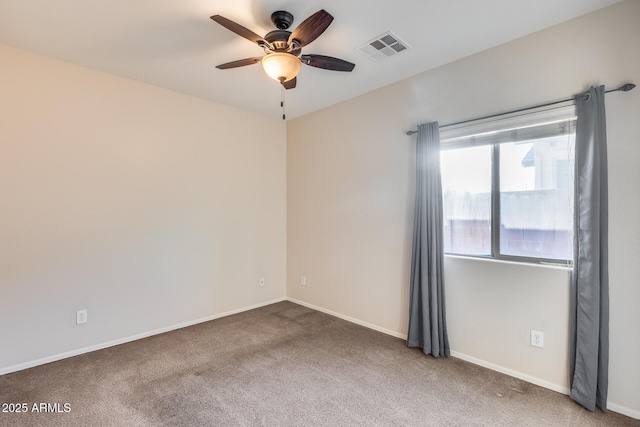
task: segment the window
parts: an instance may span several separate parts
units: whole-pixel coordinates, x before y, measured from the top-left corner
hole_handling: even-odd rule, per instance
[[[575,123],[572,107],[553,110],[441,131],[442,148],[441,155],[444,225],[444,244],[446,253],[491,257],[501,259],[537,262],[544,261],[555,262],[570,261],[573,256],[573,186]]]

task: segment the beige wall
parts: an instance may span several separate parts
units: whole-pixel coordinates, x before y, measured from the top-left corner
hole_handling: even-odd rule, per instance
[[[116,341],[285,297],[286,169],[285,127],[284,122],[24,52],[0,45],[0,329],[0,374],[42,359]],[[88,324],[75,326],[75,310],[88,308]],[[258,287],[259,276],[266,277],[266,286]]]
[[[630,81],[640,84],[640,58],[637,44],[640,38],[640,1],[627,1],[386,87],[341,104],[288,122],[287,132],[287,296],[398,335],[406,335],[412,211],[414,139],[403,134],[422,122],[436,120],[446,123],[560,99],[601,83],[612,87]],[[568,271],[555,268],[508,264],[448,257],[445,266],[450,342],[457,355],[561,391],[567,390],[568,336]],[[638,332],[640,292],[640,248],[639,241],[640,193],[634,189],[640,178],[640,120],[640,88],[625,94],[607,95],[610,179],[611,354],[609,400],[612,409],[640,418],[640,336]],[[545,348],[541,350],[528,345],[531,328],[545,332]],[[301,275],[307,276],[307,286],[300,285]]]

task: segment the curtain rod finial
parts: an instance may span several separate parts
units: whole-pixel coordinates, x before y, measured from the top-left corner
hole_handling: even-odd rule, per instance
[[[631,83],[627,83],[617,89],[620,91],[622,91],[626,92],[631,90],[636,87],[636,85]]]

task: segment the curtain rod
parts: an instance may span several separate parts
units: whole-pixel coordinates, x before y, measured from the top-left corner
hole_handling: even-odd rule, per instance
[[[561,100],[537,105],[501,113],[486,116],[462,121],[457,122],[439,126],[441,128],[453,126],[467,123],[475,121],[482,120],[525,111],[554,105],[574,100],[573,96],[572,98],[569,98]],[[607,93],[619,91],[627,92],[633,89],[636,85],[631,83],[627,83],[615,89],[611,89],[604,92]],[[418,132],[416,129],[411,131],[407,131],[405,135],[412,135]]]

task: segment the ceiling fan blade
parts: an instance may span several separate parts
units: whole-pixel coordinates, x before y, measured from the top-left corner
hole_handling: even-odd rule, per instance
[[[262,37],[250,30],[237,23],[226,18],[220,15],[214,15],[210,17],[210,18],[219,24],[233,32],[261,46],[267,46],[271,47],[270,43],[269,43]]]
[[[248,58],[234,61],[222,64],[216,66],[216,68],[221,69],[227,69],[240,67],[253,64],[258,63],[262,60],[262,57],[255,57],[253,58]]]
[[[294,78],[288,81],[282,83],[285,89],[292,89],[296,87],[297,81],[297,77],[294,77]]]
[[[299,47],[302,47],[312,42],[324,32],[334,19],[335,18],[323,9],[304,20],[291,34],[288,41],[290,45],[295,40],[299,43]]]
[[[335,71],[351,72],[354,68],[355,64],[349,62],[344,60],[332,57],[321,55],[310,54],[308,55],[302,55],[301,58],[302,62],[307,65],[319,68]]]

